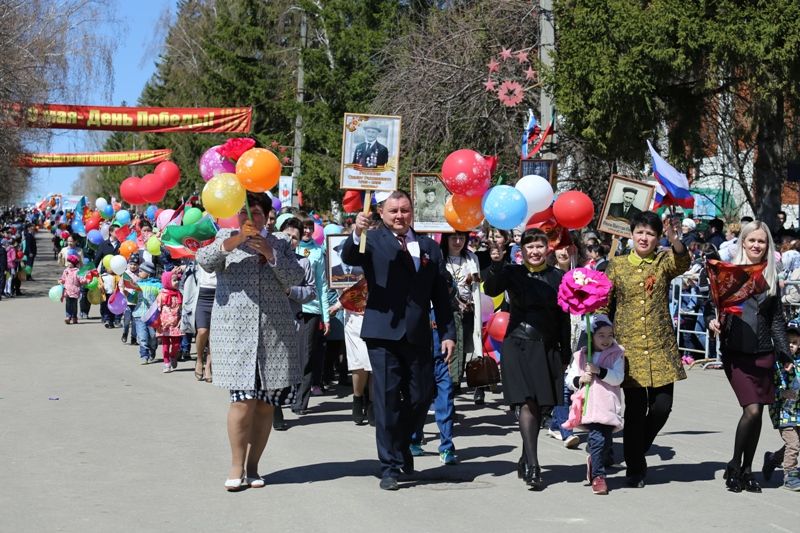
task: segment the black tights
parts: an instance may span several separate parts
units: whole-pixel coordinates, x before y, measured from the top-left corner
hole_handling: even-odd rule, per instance
[[[542,418],[541,409],[537,402],[529,398],[521,407],[519,413],[519,421],[520,431],[523,442],[523,450],[528,464],[532,466],[538,466],[538,451],[537,442]]]
[[[742,408],[742,415],[739,421],[736,432],[733,458],[731,462],[733,465],[740,466],[743,472],[750,473],[752,468],[752,464],[760,435],[762,422],[763,408],[763,404],[749,404]]]

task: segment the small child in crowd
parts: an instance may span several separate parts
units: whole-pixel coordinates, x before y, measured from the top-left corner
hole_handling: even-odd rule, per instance
[[[587,479],[590,483],[594,494],[604,495],[608,493],[604,462],[611,452],[613,433],[623,427],[621,390],[620,385],[624,378],[624,351],[615,341],[612,322],[607,316],[599,314],[592,317],[591,323],[593,352],[591,362],[587,362],[587,350],[583,348],[574,354],[567,378],[568,386],[575,391],[570,417],[563,427],[573,428],[580,425],[588,431],[587,445],[589,453],[587,460]],[[585,385],[589,385],[588,400],[584,399]],[[586,407],[581,416],[578,405],[583,405],[586,400]]]
[[[78,303],[81,293],[81,286],[83,282],[79,275],[78,265],[80,262],[80,257],[71,253],[66,258],[67,265],[60,278],[59,283],[64,286],[62,299],[65,303],[66,313],[65,320],[65,324],[78,324]]]
[[[134,327],[139,348],[140,363],[144,365],[153,362],[157,346],[157,340],[155,330],[144,322],[144,317],[146,313],[156,300],[161,290],[161,284],[158,279],[152,279],[156,272],[155,266],[152,262],[146,261],[140,265],[137,273],[138,277],[139,296],[137,305],[132,312]]]
[[[160,325],[158,333],[162,346],[164,366],[163,373],[171,372],[177,367],[180,348],[180,342],[183,334],[180,329],[180,325],[182,298],[181,293],[177,289],[180,273],[177,268],[162,274],[162,288],[157,299],[157,303],[160,310]]]
[[[773,453],[766,451],[762,472],[766,481],[770,480],[776,467],[781,463],[784,471],[784,481],[783,488],[793,491],[800,491],[800,470],[798,470],[798,455],[800,451],[800,405],[798,401],[798,391],[800,391],[800,376],[798,376],[798,365],[800,365],[800,331],[792,326],[786,330],[792,359],[791,363],[776,363],[775,381],[776,387],[776,401],[768,407],[774,428],[778,429],[785,444],[781,449]]]

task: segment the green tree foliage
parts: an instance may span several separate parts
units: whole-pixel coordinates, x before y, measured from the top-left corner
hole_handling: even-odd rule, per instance
[[[680,168],[689,168],[705,156],[714,154],[722,140],[715,132],[715,125],[722,120],[734,143],[742,151],[755,150],[753,186],[744,188],[758,216],[770,221],[780,207],[780,192],[788,158],[797,149],[796,111],[799,104],[797,82],[800,71],[800,4],[793,0],[736,1],[670,0],[635,2],[628,0],[556,0],[557,47],[554,70],[548,77],[560,113],[565,119],[564,130],[577,138],[591,155],[608,162],[641,164],[647,157],[645,139],[658,137],[666,129],[672,158]],[[720,117],[720,101],[733,102],[733,113]]]

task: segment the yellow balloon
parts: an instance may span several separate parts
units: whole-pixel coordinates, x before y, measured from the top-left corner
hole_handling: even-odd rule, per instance
[[[91,290],[87,292],[87,298],[91,305],[96,305],[102,303],[103,297],[102,293],[98,287],[97,289]]]
[[[161,252],[161,241],[157,237],[153,236],[148,239],[146,243],[146,248],[149,253],[154,256],[159,256]]]
[[[245,202],[246,196],[246,192],[240,183],[235,174],[229,173],[222,173],[215,176],[207,182],[202,191],[202,199],[204,208],[208,213],[217,218],[228,218],[238,213],[241,209]]]
[[[497,296],[491,297],[494,306],[494,310],[497,310],[502,304],[504,300],[504,294],[506,293],[502,293]],[[483,283],[481,283],[480,288],[482,293],[484,292],[483,285]]]
[[[102,260],[102,264],[106,272],[111,272],[111,260],[113,257],[113,255],[109,254],[105,256],[104,256]]]

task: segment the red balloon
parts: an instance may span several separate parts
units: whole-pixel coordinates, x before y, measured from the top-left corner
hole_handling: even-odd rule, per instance
[[[501,311],[494,314],[487,325],[487,331],[489,336],[494,339],[500,341],[504,339],[508,326],[510,316],[509,312]]]
[[[480,153],[468,149],[462,149],[451,153],[445,160],[442,167],[442,179],[445,185],[451,193],[473,197],[482,196],[491,184],[491,165]]]
[[[588,225],[592,220],[594,216],[594,207],[592,201],[589,196],[579,191],[570,191],[560,194],[553,204],[553,214],[559,225],[568,229],[573,230],[580,229]]]
[[[158,164],[154,170],[153,174],[158,177],[165,191],[172,188],[179,182],[180,176],[180,169],[173,161],[165,161]]]
[[[95,229],[99,229],[100,223],[100,219],[90,218],[89,220],[85,222],[85,229],[87,232]]]
[[[123,180],[120,186],[120,195],[122,199],[130,204],[135,205],[146,203],[139,190],[140,178],[133,176]]]
[[[534,214],[530,218],[526,224],[526,229],[529,228],[534,224],[545,222],[553,218],[553,207],[551,206],[543,211]]]
[[[139,181],[139,192],[144,201],[148,203],[156,203],[162,201],[166,193],[166,189],[161,179],[154,174],[147,174]]]

